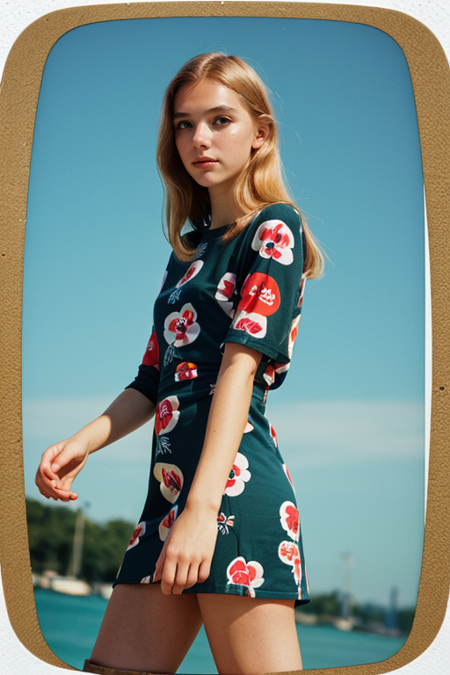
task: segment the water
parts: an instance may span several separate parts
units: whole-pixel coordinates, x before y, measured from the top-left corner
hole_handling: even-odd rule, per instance
[[[56,655],[68,664],[80,670],[83,666],[84,659],[89,658],[100,626],[107,602],[99,596],[74,597],[36,588],[35,597],[39,621],[43,635],[48,645]],[[379,662],[389,658],[401,649],[407,637],[388,637],[356,632],[342,632],[330,626],[311,626],[297,625],[304,669],[339,667]],[[200,675],[217,673],[203,626],[178,672],[183,674],[194,673]]]

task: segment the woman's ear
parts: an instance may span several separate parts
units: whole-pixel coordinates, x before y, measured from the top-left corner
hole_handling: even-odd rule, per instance
[[[273,118],[267,114],[259,115],[256,121],[256,125],[255,136],[252,145],[252,149],[259,149],[263,145],[267,138],[269,134],[271,125],[273,124]]]

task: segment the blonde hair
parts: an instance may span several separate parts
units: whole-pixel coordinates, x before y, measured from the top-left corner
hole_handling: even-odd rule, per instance
[[[264,114],[267,124],[267,136],[261,148],[252,151],[247,166],[234,183],[234,198],[237,205],[245,214],[228,227],[221,239],[224,244],[231,241],[252,219],[262,207],[279,202],[290,204],[298,213],[301,218],[306,239],[306,257],[304,265],[304,276],[315,279],[323,273],[324,260],[320,249],[309,229],[302,214],[291,198],[283,180],[281,162],[278,149],[278,133],[270,105],[267,89],[259,76],[248,64],[238,57],[218,52],[198,55],[187,62],[174,77],[167,88],[162,106],[157,145],[157,163],[160,175],[165,187],[165,201],[167,237],[177,257],[185,261],[194,260],[197,249],[191,247],[185,237],[181,237],[181,230],[188,219],[197,226],[209,215],[210,203],[207,188],[199,185],[188,173],[183,165],[176,146],[173,119],[175,94],[184,83],[196,83],[206,79],[220,83],[238,94],[244,106],[254,119]]]

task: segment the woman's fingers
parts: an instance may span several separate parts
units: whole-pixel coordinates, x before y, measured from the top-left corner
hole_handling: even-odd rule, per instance
[[[191,564],[189,568],[189,570],[186,582],[184,588],[190,588],[196,584],[199,580],[198,576],[199,570],[199,565],[197,564]]]
[[[174,584],[175,578],[177,571],[177,565],[176,561],[169,558],[166,556],[163,569],[161,579],[161,589],[164,594],[168,595],[172,593],[172,589]]]
[[[79,444],[73,443],[69,438],[50,447],[43,453],[37,473],[35,482],[41,493],[46,497],[67,502],[77,499],[78,495],[71,490],[71,487],[74,479],[86,463],[88,454],[86,449]]]
[[[204,583],[208,578],[210,574],[210,569],[211,565],[209,561],[203,560],[200,565],[198,569],[198,583]]]
[[[70,501],[76,499],[77,495],[70,490],[65,487],[59,485],[59,480],[52,481],[48,482],[47,480],[44,481],[39,473],[38,473],[36,477],[36,484],[38,488],[42,495],[48,498],[59,499],[66,501]]]
[[[181,594],[184,589],[190,588],[200,581],[199,576],[199,571],[200,567],[198,561],[192,561],[190,565],[187,561],[175,560],[169,560],[166,555],[163,565],[163,570],[158,575],[158,571],[155,575],[154,581],[161,579],[161,585],[162,591],[166,594]]]
[[[47,481],[58,480],[59,477],[52,467],[53,462],[55,457],[60,453],[62,448],[61,443],[50,447],[43,453],[40,464],[38,470]]]

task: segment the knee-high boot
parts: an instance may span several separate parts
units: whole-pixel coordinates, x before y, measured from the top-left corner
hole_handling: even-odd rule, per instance
[[[95,664],[89,660],[85,660],[83,668],[83,672],[94,673],[98,675],[168,675],[166,674],[156,674],[149,671],[123,670],[125,669],[111,668]]]

